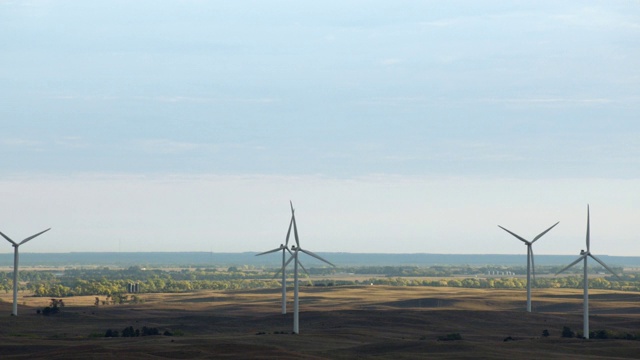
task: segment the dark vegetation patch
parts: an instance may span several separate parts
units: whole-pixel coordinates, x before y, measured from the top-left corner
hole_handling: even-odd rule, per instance
[[[43,308],[42,310],[38,309],[36,310],[37,314],[41,314],[47,316],[56,314],[60,312],[61,310],[65,305],[64,301],[61,299],[51,299],[49,306]]]
[[[412,299],[381,303],[380,305],[385,306],[397,307],[402,308],[431,308],[448,307],[456,304],[458,302],[450,299],[434,298],[420,298],[418,299]]]
[[[179,330],[175,331],[166,330],[161,334],[158,328],[144,326],[140,329],[132,326],[127,326],[122,331],[118,332],[118,330],[107,329],[103,337],[129,337],[152,336],[156,336],[160,335],[169,336],[177,336],[184,335]]]
[[[605,329],[601,330],[589,331],[589,339],[605,339],[628,340],[640,340],[640,333],[636,332],[617,331],[611,330],[606,330]],[[570,327],[564,326],[562,331],[561,336],[565,338],[584,338],[583,333],[579,331],[574,332]]]
[[[460,333],[452,333],[441,336],[440,336],[436,339],[439,341],[453,341],[462,340],[462,337]]]

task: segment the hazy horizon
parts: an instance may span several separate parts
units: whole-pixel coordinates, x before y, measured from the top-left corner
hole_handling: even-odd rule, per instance
[[[275,253],[263,256],[255,256],[256,252],[228,253],[202,252],[133,252],[27,253],[22,254],[20,264],[22,268],[65,267],[94,267],[113,266],[123,268],[132,266],[151,267],[211,267],[242,266],[278,268],[282,266],[281,253]],[[522,270],[526,269],[526,254],[428,254],[422,253],[410,254],[319,252],[320,256],[328,259],[339,268],[352,267],[385,266],[448,267],[497,267],[506,266]],[[538,274],[556,270],[575,260],[576,255],[537,255],[535,261]],[[616,268],[637,269],[640,265],[640,256],[617,256],[599,255],[599,258],[610,266]],[[330,266],[312,257],[304,256],[303,262],[306,268],[325,268]],[[0,268],[11,271],[13,267],[13,254],[0,254]],[[590,265],[591,271],[602,269],[598,264],[594,263]]]
[[[560,224],[534,245],[535,254],[577,254],[585,247],[586,207],[591,206],[591,248],[595,255],[637,256],[640,205],[640,67],[640,9],[633,3],[619,1],[507,3],[501,2],[368,1],[305,3],[284,0],[271,2],[175,1],[0,1],[0,199],[0,231],[17,241],[47,228],[52,230],[19,248],[21,252],[211,251],[216,252],[265,251],[283,243],[290,217],[289,200],[296,209],[302,247],[319,252],[485,254],[526,254],[526,246],[496,226],[501,225],[529,240],[559,220]],[[1,240],[0,253],[12,253],[11,244]]]

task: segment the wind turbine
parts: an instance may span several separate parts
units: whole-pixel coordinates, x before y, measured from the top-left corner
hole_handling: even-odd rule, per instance
[[[18,316],[17,307],[17,302],[18,280],[19,254],[18,250],[19,246],[48,231],[52,228],[50,228],[36,234],[26,238],[18,243],[15,242],[7,236],[0,231],[0,235],[10,242],[14,248],[14,261],[13,284],[13,299],[12,316]]]
[[[286,241],[285,244],[281,244],[278,248],[257,254],[255,256],[259,256],[280,251],[282,251],[282,267],[274,277],[276,277],[280,271],[282,274],[282,314],[286,314],[286,282],[285,259],[285,250],[291,254],[289,247],[288,249],[288,244],[293,223],[294,223],[294,211],[291,201],[290,203],[292,216],[290,222],[286,237]]]
[[[523,242],[524,242],[527,247],[527,312],[532,312],[531,303],[531,274],[533,271],[534,282],[535,280],[535,276],[534,257],[533,253],[532,248],[533,243],[539,239],[557,225],[559,221],[552,226],[535,237],[533,240],[529,241],[516,234],[505,228],[499,225],[499,227]]]
[[[328,264],[335,267],[335,265],[316,254],[308,250],[302,249],[300,246],[296,222],[292,206],[292,219],[294,234],[296,245],[292,246],[293,253],[287,262],[283,266],[282,270],[284,273],[284,268],[294,259],[294,316],[293,333],[299,334],[299,295],[298,272],[298,266],[299,264],[308,275],[308,273],[304,267],[300,262],[298,258],[300,252],[304,253]]]
[[[590,257],[601,265],[607,270],[615,276],[619,278],[620,277],[602,261],[590,252],[590,225],[589,206],[588,204],[586,242],[587,251],[581,250],[579,258],[555,274],[557,275],[563,272],[579,262],[582,261],[584,262],[583,266],[584,278],[583,282],[584,288],[583,311],[583,334],[585,339],[589,339],[589,310],[588,287],[587,261],[589,256]]]

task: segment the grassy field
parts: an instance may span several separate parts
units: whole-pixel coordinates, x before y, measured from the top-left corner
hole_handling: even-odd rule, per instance
[[[336,359],[371,358],[388,359],[433,358],[452,359],[631,359],[640,357],[640,341],[567,339],[560,336],[563,326],[582,331],[582,291],[566,289],[534,289],[534,313],[525,313],[525,291],[419,287],[359,286],[361,287],[301,288],[300,335],[291,335],[292,314],[280,315],[280,292],[276,289],[227,292],[213,291],[177,294],[143,294],[143,304],[93,306],[95,297],[64,298],[66,305],[61,313],[51,316],[36,315],[36,309],[48,305],[48,298],[19,297],[19,317],[11,317],[11,294],[0,295],[0,320],[0,358],[5,359],[168,359],[211,358]],[[591,330],[605,329],[621,332],[640,333],[640,293],[591,290]],[[132,338],[102,338],[107,329],[121,330],[129,326],[136,328],[153,327],[184,335],[178,336],[151,336]],[[463,340],[438,342],[438,336],[459,332]],[[289,310],[292,310],[292,292],[289,291]],[[550,332],[550,337],[541,337],[544,329]],[[503,341],[510,336],[514,341]]]

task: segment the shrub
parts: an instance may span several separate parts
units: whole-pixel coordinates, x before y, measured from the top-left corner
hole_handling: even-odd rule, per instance
[[[576,335],[575,334],[569,327],[565,326],[564,325],[562,332],[562,337],[568,338],[572,338]]]
[[[147,336],[160,335],[160,333],[158,329],[156,328],[148,328],[145,326],[143,326],[141,334],[143,336]]]
[[[438,339],[440,341],[447,341],[462,340],[462,336],[458,333],[451,333],[444,336],[439,336]]]
[[[610,338],[610,334],[608,331],[604,330],[600,330],[596,331],[593,331],[589,333],[589,337],[595,339],[606,339]]]
[[[136,332],[132,326],[130,326],[122,330],[122,337],[132,337],[139,336],[139,331],[137,336],[136,333]]]
[[[154,328],[143,326],[142,330],[140,329],[135,329],[132,325],[123,329],[121,335],[123,337],[134,337],[147,336],[160,335],[160,331],[156,328]],[[110,329],[108,329],[104,336],[107,337],[119,337],[118,331]],[[167,330],[164,333],[165,336],[174,336],[174,335],[178,336],[183,335],[181,332],[177,331],[173,333]]]
[[[551,335],[550,334],[548,330],[546,328],[544,331],[543,329],[542,335],[543,337],[547,337]]]
[[[57,307],[46,307],[42,309],[42,315],[48,316],[51,315],[55,314],[59,312],[59,308]]]
[[[598,330],[590,332],[590,338],[595,339],[610,339],[633,340],[637,340],[638,337],[635,334],[622,332],[618,332],[610,330]]]

